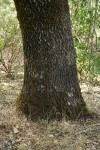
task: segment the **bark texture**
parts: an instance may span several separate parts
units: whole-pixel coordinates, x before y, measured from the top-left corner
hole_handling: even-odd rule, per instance
[[[68,2],[67,0],[14,0],[17,12],[17,15],[19,22],[22,34],[24,55],[24,81],[22,90],[20,96],[17,101],[17,110],[21,110],[25,115],[30,116],[34,119],[43,118],[49,118],[47,119],[56,118],[60,118],[64,116],[74,119],[84,114],[85,115],[86,110],[86,106],[81,93],[79,85],[77,76],[76,59],[76,54],[75,50],[72,36],[70,16]]]

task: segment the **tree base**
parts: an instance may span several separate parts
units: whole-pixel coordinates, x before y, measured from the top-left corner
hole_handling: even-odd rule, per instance
[[[60,120],[64,118],[66,118],[68,120],[75,120],[84,118],[84,119],[88,118],[92,118],[93,117],[93,113],[92,113],[87,109],[84,101],[81,101],[81,105],[80,103],[75,107],[74,105],[74,107],[67,105],[63,104],[62,107],[58,107],[60,106],[58,103],[58,106],[50,105],[50,103],[47,104],[49,105],[42,105],[40,104],[38,107],[34,107],[34,103],[28,101],[26,100],[25,102],[25,98],[23,93],[22,91],[16,102],[16,109],[19,115],[20,113],[24,114],[27,118],[29,118],[34,121],[34,120],[45,119],[49,121],[50,120],[55,120],[53,119]],[[40,105],[42,106],[40,108]]]

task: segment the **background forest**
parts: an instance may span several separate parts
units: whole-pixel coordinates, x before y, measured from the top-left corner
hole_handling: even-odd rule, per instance
[[[96,83],[97,78],[100,72],[100,29],[99,31],[100,25],[100,20],[99,15],[100,17],[100,12],[99,10],[100,4],[98,0],[71,0],[70,2],[69,0],[72,25],[73,34],[75,45],[75,46],[77,53],[77,63],[79,75],[80,80],[88,80],[92,82],[95,80]],[[16,17],[16,12],[13,1],[11,0],[0,0],[0,25],[1,29],[0,34],[0,70],[1,70],[7,74],[8,76],[19,71],[23,71],[23,63],[22,46],[21,35],[17,18]]]

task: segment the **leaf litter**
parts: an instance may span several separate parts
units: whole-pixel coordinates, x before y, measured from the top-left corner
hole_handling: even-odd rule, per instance
[[[14,103],[22,87],[23,75],[18,74],[12,81],[10,78],[6,78],[2,73],[0,76],[0,150],[100,150],[100,97],[100,88],[97,84],[97,86],[93,86],[88,83],[84,83],[86,82],[80,84],[82,93],[87,105],[89,109],[97,114],[98,114],[98,118],[93,117],[95,118],[85,120],[75,121],[67,121],[64,119],[61,121],[56,121],[56,120],[49,123],[45,120],[41,120],[37,122],[33,122],[30,120],[26,120],[28,119],[24,116],[18,117],[16,113]]]

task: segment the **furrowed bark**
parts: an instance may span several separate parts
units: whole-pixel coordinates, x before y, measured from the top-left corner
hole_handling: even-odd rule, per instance
[[[64,116],[73,119],[77,118],[81,115],[85,115],[87,111],[86,109],[86,105],[81,94],[80,88],[79,86],[77,74],[76,59],[76,54],[74,46],[71,28],[70,14],[69,11],[68,1],[64,0],[46,0],[48,1],[42,0],[26,0],[28,1],[23,0],[17,1],[19,0],[14,0],[17,12],[17,15],[19,22],[22,34],[23,43],[24,59],[24,78],[23,87],[20,96],[17,101],[17,110],[21,110],[25,115],[30,116],[34,119],[43,118],[61,118]]]

